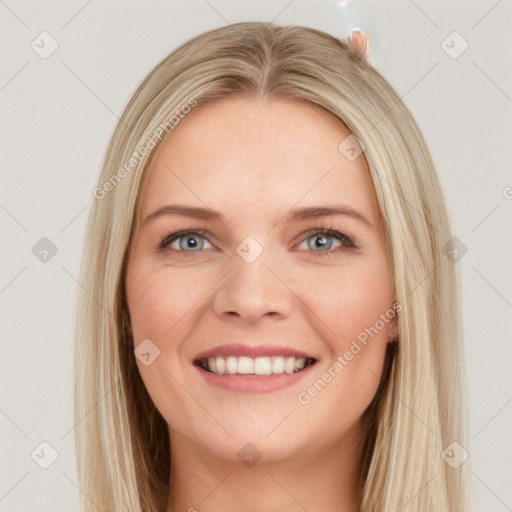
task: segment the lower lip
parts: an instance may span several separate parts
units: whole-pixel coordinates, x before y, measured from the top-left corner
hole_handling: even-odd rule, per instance
[[[316,363],[312,365],[307,365],[303,370],[289,374],[274,374],[262,376],[252,375],[240,375],[218,374],[207,371],[200,367],[195,366],[207,383],[226,390],[249,393],[263,393],[276,391],[293,385],[310,373],[311,369]]]

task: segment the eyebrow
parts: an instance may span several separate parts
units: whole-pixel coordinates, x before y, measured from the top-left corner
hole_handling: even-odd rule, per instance
[[[372,230],[376,229],[375,225],[360,212],[347,205],[328,205],[326,206],[319,206],[305,207],[293,209],[283,216],[280,220],[286,223],[315,219],[331,216],[339,215],[351,217],[363,223]],[[222,213],[206,208],[181,205],[166,205],[147,216],[144,220],[142,224],[143,225],[156,218],[166,215],[177,215],[206,220],[210,220],[219,219],[223,224],[225,219]]]

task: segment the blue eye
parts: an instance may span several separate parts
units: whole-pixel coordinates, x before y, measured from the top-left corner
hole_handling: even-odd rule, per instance
[[[203,243],[196,241],[200,239],[206,240],[203,235],[206,231],[202,230],[191,230],[189,231],[181,231],[170,235],[164,238],[159,245],[159,249],[163,250],[168,247],[177,240],[178,242],[179,249],[173,248],[171,249],[180,252],[198,252],[203,250]]]
[[[323,229],[315,232],[306,239],[306,241],[312,240],[314,243],[308,243],[308,247],[314,252],[318,252],[322,255],[327,255],[333,252],[332,249],[334,242],[329,240],[334,238],[340,242],[338,249],[345,247],[355,249],[356,247],[349,237],[338,231],[330,229]],[[327,248],[327,251],[322,249]]]
[[[311,251],[323,255],[328,255],[338,250],[347,249],[357,249],[356,245],[345,235],[338,231],[330,229],[318,229],[303,240],[306,241],[312,240],[313,244],[308,242],[307,246]],[[162,239],[158,248],[161,252],[168,248],[172,251],[186,253],[200,252],[206,250],[204,246],[204,242],[210,243],[205,237],[207,230],[186,230],[174,233],[167,236]],[[328,239],[337,239],[340,243],[339,247],[333,249],[334,242]],[[177,247],[172,247],[172,244],[177,241]]]

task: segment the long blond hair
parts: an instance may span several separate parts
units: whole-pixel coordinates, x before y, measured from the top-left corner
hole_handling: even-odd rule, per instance
[[[170,450],[166,423],[154,406],[140,378],[134,357],[124,286],[126,263],[149,164],[160,144],[188,111],[212,100],[237,93],[276,98],[298,98],[319,106],[337,117],[364,146],[364,153],[386,230],[388,259],[397,302],[402,306],[398,318],[399,342],[390,346],[379,388],[364,416],[364,439],[360,474],[361,512],[468,512],[471,504],[469,459],[456,468],[445,462],[444,451],[454,441],[456,450],[469,450],[466,383],[459,304],[459,278],[457,268],[445,252],[452,234],[436,170],[420,130],[399,96],[373,67],[354,56],[345,42],[312,28],[256,23],[239,23],[206,32],[185,43],[159,63],[143,81],[125,109],[108,146],[89,219],[81,271],[76,329],[75,372],[76,452],[83,510],[160,512],[165,509],[169,491]]]

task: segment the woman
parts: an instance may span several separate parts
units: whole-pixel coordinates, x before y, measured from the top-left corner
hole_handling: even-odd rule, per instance
[[[437,175],[419,128],[390,85],[342,41],[314,29],[257,23],[239,23],[202,34],[178,48],[147,76],[128,105],[110,141],[89,222],[76,350],[76,405],[78,470],[85,511],[263,510],[449,512],[470,510],[466,390],[456,268],[444,252],[452,237]]]

